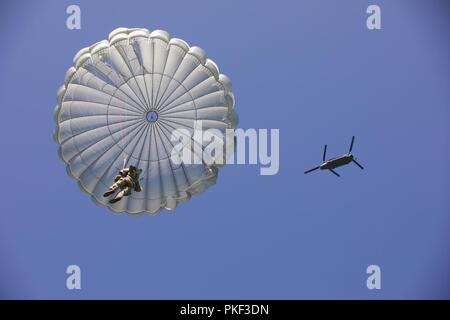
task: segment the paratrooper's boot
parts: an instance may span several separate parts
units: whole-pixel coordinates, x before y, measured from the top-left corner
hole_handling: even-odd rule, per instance
[[[110,195],[114,194],[117,189],[117,187],[118,186],[114,185],[112,186],[108,189],[109,190],[105,192],[103,196],[106,197],[110,196]]]

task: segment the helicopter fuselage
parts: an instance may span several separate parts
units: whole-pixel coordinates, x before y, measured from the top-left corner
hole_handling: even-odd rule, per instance
[[[320,169],[323,170],[327,170],[336,168],[347,164],[353,161],[353,157],[354,158],[352,154],[344,154],[344,155],[334,158],[328,160],[320,165]]]

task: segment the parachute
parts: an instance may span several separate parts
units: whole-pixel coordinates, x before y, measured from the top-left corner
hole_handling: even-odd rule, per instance
[[[238,118],[234,108],[235,103],[229,78],[221,74],[213,61],[207,58],[202,48],[191,47],[183,40],[170,37],[168,33],[161,30],[133,29],[119,28],[110,33],[109,38],[81,50],[74,56],[74,66],[67,71],[64,82],[57,95],[58,104],[54,113],[56,127],[54,138],[59,145],[59,156],[65,162],[68,174],[78,181],[80,188],[92,197],[94,202],[107,207],[113,211],[134,214],[145,212],[156,214],[161,208],[172,210],[181,202],[186,201],[193,195],[201,193],[216,182],[219,165],[202,162],[191,164],[172,162],[171,152],[175,146],[171,138],[172,131],[182,128],[187,130],[192,135],[200,120],[204,130],[215,129],[221,132],[236,128]],[[135,192],[116,203],[110,204],[103,194],[112,183],[119,170],[131,165],[142,169],[141,192]]]

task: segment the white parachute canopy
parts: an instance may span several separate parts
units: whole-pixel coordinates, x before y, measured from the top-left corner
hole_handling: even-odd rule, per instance
[[[79,51],[74,58],[74,66],[67,71],[64,84],[58,92],[58,104],[55,110],[55,119],[57,126],[54,137],[58,144],[60,156],[67,165],[68,174],[77,180],[81,188],[90,195],[95,202],[107,206],[115,212],[139,213],[143,212],[156,213],[162,208],[174,209],[179,202],[189,199],[190,195],[200,193],[215,182],[218,170],[216,165],[175,163],[170,159],[174,143],[171,139],[172,132],[177,129],[185,129],[192,133],[200,119],[204,130],[214,128],[225,134],[225,130],[235,128],[237,120],[230,80],[220,73],[215,63],[207,58],[203,50],[197,47],[191,47],[183,40],[171,38],[166,31],[156,30],[119,28],[110,33],[109,38]],[[112,183],[119,170],[132,165],[142,169],[141,192],[134,192],[113,205],[102,195]]]

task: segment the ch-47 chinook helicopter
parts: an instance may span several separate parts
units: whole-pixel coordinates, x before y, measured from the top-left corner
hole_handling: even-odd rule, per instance
[[[338,157],[332,158],[326,161],[326,159],[325,161],[326,155],[327,145],[324,146],[323,159],[323,163],[320,165],[304,172],[306,174],[315,170],[319,169],[324,170],[328,170],[330,171],[337,176],[340,177],[340,175],[335,171],[333,169],[351,163],[349,162],[354,162],[356,165],[362,169],[364,169],[356,160],[352,154],[351,152],[353,147],[355,136],[352,137],[352,138],[350,147],[348,153]]]

